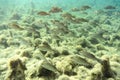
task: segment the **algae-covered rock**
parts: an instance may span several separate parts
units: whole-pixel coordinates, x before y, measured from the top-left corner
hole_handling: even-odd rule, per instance
[[[8,63],[8,70],[6,80],[25,80],[25,70],[27,70],[27,69],[24,63],[18,58],[13,58],[15,59],[11,59]]]
[[[103,80],[103,73],[101,71],[101,65],[100,64],[96,64],[93,69],[93,70],[90,71],[90,76],[87,77],[86,80]]]

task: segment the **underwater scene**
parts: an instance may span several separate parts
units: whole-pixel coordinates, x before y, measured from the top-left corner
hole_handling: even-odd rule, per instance
[[[120,80],[120,0],[0,0],[0,80]]]

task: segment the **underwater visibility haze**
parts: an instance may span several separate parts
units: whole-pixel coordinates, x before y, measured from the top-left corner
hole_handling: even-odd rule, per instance
[[[0,80],[120,80],[120,0],[0,0]]]

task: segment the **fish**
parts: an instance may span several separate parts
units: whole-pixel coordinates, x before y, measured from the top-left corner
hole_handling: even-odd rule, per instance
[[[80,54],[81,55],[83,56],[91,59],[99,62],[100,64],[102,61],[102,60],[98,58],[94,55],[89,52],[85,51],[81,51]]]
[[[58,73],[59,75],[59,73],[55,66],[48,61],[45,56],[41,53],[40,54],[40,58],[43,60],[42,67],[44,67],[44,68],[54,72],[54,73]]]
[[[41,11],[37,13],[39,15],[44,16],[51,15],[49,13],[44,11]]]
[[[84,11],[92,8],[88,5],[85,5],[81,7],[80,10],[83,11]]]
[[[70,57],[72,62],[71,64],[76,64],[88,67],[92,67],[92,63],[91,65],[87,60],[83,58],[78,55],[74,55]]]
[[[40,46],[39,44],[39,49],[43,51],[53,51],[53,50],[50,45],[46,42],[43,42]]]
[[[107,5],[109,6],[104,7],[104,9],[116,9],[116,7],[111,5]]]
[[[75,12],[80,11],[78,8],[72,8],[71,11]]]
[[[76,23],[88,22],[89,22],[89,20],[82,18],[73,18],[75,19],[71,20],[71,22]]]
[[[75,18],[75,16],[74,16],[70,13],[67,12],[60,15],[64,18]]]
[[[56,34],[52,34],[51,37],[52,38],[58,40],[62,40],[60,36]]]
[[[59,27],[65,27],[67,25],[65,23],[60,21],[61,20],[51,20],[52,24]]]
[[[13,22],[7,25],[14,29],[20,30],[24,30],[24,28],[20,27],[17,23]]]
[[[58,7],[52,7],[49,12],[51,13],[55,13],[62,12],[62,9]]]
[[[42,64],[42,68],[43,66],[44,68],[49,70],[55,73],[59,74],[59,72],[54,65],[53,65],[49,62],[44,61]]]

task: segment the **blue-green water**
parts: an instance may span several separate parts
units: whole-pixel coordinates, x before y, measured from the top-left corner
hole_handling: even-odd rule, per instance
[[[119,13],[120,9],[120,0],[0,0],[0,18],[3,19],[7,18],[8,17],[13,13],[19,13],[26,14],[27,13],[28,15],[31,9],[38,11],[45,10],[49,10],[52,8],[50,7],[57,6],[58,6],[64,10],[70,10],[72,8],[76,8],[74,7],[80,8],[81,6],[88,5],[91,7],[91,11],[99,10],[100,9],[104,9],[105,6],[107,6],[111,5],[116,7],[115,11],[118,11]]]
[[[68,8],[66,9],[73,7],[79,7],[83,5],[90,5],[94,8],[102,8],[107,5],[113,5],[117,7],[120,7],[120,0],[63,0],[65,1],[61,0],[0,0],[0,7],[5,9],[12,8],[13,8],[13,9],[17,7],[24,6],[24,8],[26,8],[30,7],[34,5],[34,7],[38,8],[42,8],[40,7],[45,8],[49,8],[53,6],[57,6],[56,5],[61,7],[65,9]]]
[[[75,6],[79,7],[83,5],[90,5],[98,8],[101,7],[101,8],[106,5],[114,5],[118,7],[120,7],[120,0],[63,0],[65,1],[61,0],[0,0],[0,7],[4,7],[9,8],[7,7],[11,8],[9,7],[15,7],[13,8],[23,5],[27,7],[29,6],[29,8],[31,4],[34,4],[34,6],[39,7],[44,7],[44,8],[57,5],[61,6],[62,8],[66,8],[64,7],[68,8],[73,7],[77,7]]]

